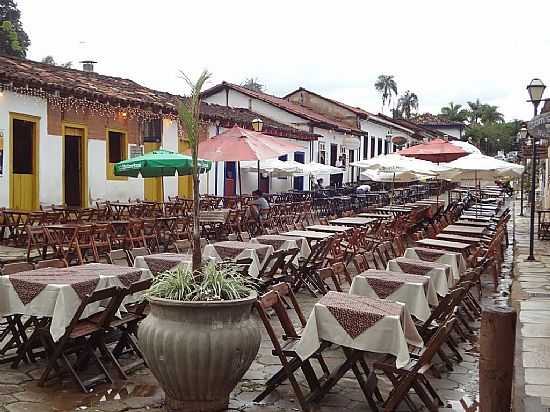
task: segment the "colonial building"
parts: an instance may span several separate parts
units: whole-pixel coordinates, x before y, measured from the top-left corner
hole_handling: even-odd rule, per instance
[[[92,71],[68,69],[22,59],[0,56],[0,206],[26,210],[36,209],[41,205],[65,203],[70,206],[88,206],[99,200],[123,200],[139,198],[160,200],[163,192],[165,197],[177,195],[190,196],[191,188],[190,178],[164,177],[164,192],[160,186],[160,179],[125,178],[113,175],[113,167],[116,162],[162,147],[170,150],[182,152],[187,148],[185,136],[178,127],[177,106],[182,97],[146,88],[130,80],[97,74]],[[297,140],[309,148],[318,136],[310,130],[301,130],[244,108],[235,109],[205,104],[202,110],[203,121],[202,138],[212,136],[235,124],[251,129],[251,119],[262,117],[266,133]],[[202,191],[216,192],[234,191],[235,181],[215,168],[201,180]]]
[[[445,136],[445,135],[453,139],[461,140],[462,139],[465,127],[464,123],[461,122],[451,121],[440,115],[435,115],[428,113],[424,113],[413,118],[412,121],[423,127],[436,131]]]
[[[228,82],[223,82],[203,92],[203,98],[205,102],[236,108],[245,108],[269,117],[279,122],[317,136],[319,138],[304,140],[300,143],[303,147],[303,151],[298,151],[292,154],[293,159],[301,163],[313,161],[325,164],[336,165],[348,164],[358,159],[361,138],[367,134],[356,124],[321,114],[303,105],[265,93],[250,90]],[[301,178],[294,178],[293,188],[300,190],[309,188],[308,182]],[[342,181],[347,182],[355,179],[352,168],[343,166],[345,172]],[[337,174],[330,176],[332,184],[338,180]],[[242,183],[245,187],[250,183]]]
[[[363,134],[357,159],[360,160],[369,159],[379,155],[391,153],[395,151],[394,141],[401,141],[407,145],[415,144],[418,142],[416,132],[410,127],[406,127],[382,115],[376,115],[357,107],[353,107],[343,103],[326,97],[301,87],[287,95],[286,94],[285,99],[297,104],[308,108],[316,112],[334,120],[362,130]]]

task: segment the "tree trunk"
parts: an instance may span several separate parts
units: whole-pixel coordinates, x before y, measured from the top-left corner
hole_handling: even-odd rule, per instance
[[[200,240],[199,212],[200,206],[199,183],[197,152],[197,150],[194,150],[193,161],[193,209],[193,245],[192,266],[193,272],[199,271],[201,266],[202,254]]]

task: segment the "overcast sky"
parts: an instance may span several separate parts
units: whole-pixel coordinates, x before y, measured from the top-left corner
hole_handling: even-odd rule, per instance
[[[32,42],[27,56],[35,61],[51,54],[58,61],[78,61],[88,58],[97,59],[96,72],[129,78],[148,87],[181,94],[186,92],[185,83],[177,77],[179,69],[195,77],[204,67],[214,74],[210,86],[223,80],[238,83],[249,77],[257,77],[269,93],[281,96],[301,86],[349,104],[377,113],[381,108],[381,101],[373,86],[378,74],[393,74],[400,93],[410,89],[418,95],[420,103],[419,111],[436,113],[449,102],[461,103],[478,98],[487,103],[498,105],[507,119],[519,118],[526,119],[532,115],[532,106],[528,102],[525,87],[534,76],[550,84],[550,31],[548,24],[550,1],[466,0],[320,1],[293,0],[249,1],[87,0],[18,0],[24,27]]]

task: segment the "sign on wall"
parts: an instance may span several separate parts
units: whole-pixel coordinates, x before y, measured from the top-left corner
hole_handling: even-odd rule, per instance
[[[129,157],[130,159],[144,155],[143,154],[143,146],[139,145],[130,145],[129,148]]]
[[[537,138],[550,139],[550,112],[544,113],[534,117],[531,121],[529,121],[527,126],[529,134]]]

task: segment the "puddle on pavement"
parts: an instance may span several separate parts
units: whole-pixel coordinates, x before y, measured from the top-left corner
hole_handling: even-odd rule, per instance
[[[72,388],[60,391],[52,389],[47,398],[48,405],[51,405],[52,410],[61,411],[75,411],[85,410],[95,407],[101,408],[101,403],[108,401],[124,400],[133,397],[152,397],[160,399],[163,393],[159,386],[154,385],[134,383],[122,382],[109,385],[99,385],[91,390],[93,391],[87,394],[78,393]]]

